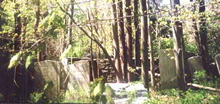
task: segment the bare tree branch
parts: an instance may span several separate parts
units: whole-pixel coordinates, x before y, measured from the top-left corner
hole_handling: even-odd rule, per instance
[[[105,48],[101,43],[100,41],[92,37],[93,36],[95,35],[93,33],[90,35],[84,28],[77,24],[74,18],[72,17],[71,16],[71,15],[62,8],[58,2],[57,3],[59,6],[60,10],[70,17],[72,21],[85,35],[93,41],[101,48],[103,52],[107,57],[109,61],[109,62],[112,66],[115,71],[117,71],[113,61]]]

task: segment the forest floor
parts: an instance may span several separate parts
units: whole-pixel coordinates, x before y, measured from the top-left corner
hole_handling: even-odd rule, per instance
[[[155,92],[153,91],[151,91],[150,95],[150,99],[145,102],[148,104],[219,104],[220,100],[220,94],[219,92],[215,92],[201,89],[194,89],[190,88],[185,91],[181,91],[176,89],[163,90]]]

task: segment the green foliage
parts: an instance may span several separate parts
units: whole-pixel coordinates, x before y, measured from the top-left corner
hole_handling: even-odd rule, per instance
[[[217,78],[217,77],[212,80],[208,81],[207,78],[211,77],[207,75],[206,76],[206,71],[204,70],[200,71],[198,71],[194,72],[194,76],[193,83],[199,84],[205,86],[216,88],[220,87],[220,78]]]
[[[171,89],[161,90],[157,92],[152,91],[150,94],[150,100],[148,100],[147,99],[146,104],[169,104],[167,103],[176,104],[218,104],[218,102],[220,102],[219,92],[215,92],[207,90],[199,89],[190,89],[190,88],[185,91],[183,91],[176,89]],[[205,86],[216,88],[219,89],[220,87],[220,83],[219,85],[220,79],[217,78],[213,81],[212,81],[203,80],[198,83]],[[195,72],[195,79],[200,80],[200,79],[205,77],[205,72],[203,71],[197,71],[199,72]]]
[[[103,78],[100,78],[96,79],[94,80],[96,81],[90,82],[89,87],[89,93],[87,92],[83,89],[81,89],[76,86],[75,86],[76,88],[67,91],[65,97],[63,101],[60,102],[65,103],[100,103],[107,104],[105,103],[113,104],[114,102],[112,98],[115,94],[114,90],[109,86],[107,85],[106,87],[105,84],[103,82]]]
[[[201,83],[204,83],[206,80],[207,75],[206,74],[205,70],[201,70],[203,71],[198,71],[194,72],[194,77],[193,82],[195,83],[199,83],[197,84]]]
[[[218,97],[218,92],[213,92],[205,90],[196,90],[188,89],[188,90],[184,92],[176,89],[171,89],[167,90],[163,90],[156,92],[151,92],[151,96],[150,100],[148,100],[147,99],[146,104],[169,104],[167,103],[176,104],[217,104],[220,100],[219,95]]]
[[[179,100],[179,102],[181,102],[183,104],[188,104],[193,102],[193,104],[217,104],[220,100],[220,99],[218,95],[218,93],[210,92],[211,91],[199,90],[192,90],[191,89],[187,90],[184,94],[184,97]]]
[[[111,104],[115,103],[114,102],[112,98],[112,96],[115,96],[115,93],[113,89],[108,85],[106,85],[105,92],[107,101]]]
[[[62,54],[61,53],[60,60],[62,60],[64,58],[68,57],[67,56],[71,51],[72,45],[69,45],[67,49],[66,48]]]
[[[75,89],[74,89],[66,91],[65,98],[62,102],[61,100],[61,103],[92,103],[93,101],[88,95],[88,93],[84,91],[84,89],[77,88]]]
[[[161,49],[167,49],[168,50],[173,49],[173,43],[174,45],[173,40],[172,38],[161,38],[161,44],[160,42],[161,46]]]
[[[104,103],[102,104],[109,103],[111,104],[114,103],[112,97],[114,94],[115,96],[115,93],[111,87],[107,85],[106,87],[105,84],[103,82],[103,78],[97,78],[99,79],[95,79],[95,81],[90,84],[90,96],[93,101],[97,103],[100,102]],[[104,94],[105,92],[105,96]]]
[[[34,59],[36,58],[35,54],[29,54],[26,59],[25,62],[25,68],[28,69],[28,67],[32,64]]]
[[[197,49],[196,45],[192,43],[187,43],[189,44],[185,44],[185,50],[188,52],[196,54],[197,53]]]
[[[45,94],[44,96],[46,90],[50,89],[52,87],[50,86],[54,86],[53,85],[52,81],[48,82],[44,85],[44,86],[42,91],[36,92],[31,93],[30,98],[31,99],[27,102],[32,103],[45,103],[49,102],[46,98]]]
[[[32,103],[37,103],[42,99],[44,92],[35,92],[30,95],[30,99],[29,102]]]
[[[131,67],[130,68],[129,66],[128,71],[133,73],[134,71],[135,73],[136,69]]]
[[[91,94],[91,96],[95,97],[103,93],[104,91],[104,83],[103,82],[99,82],[95,88],[93,90]]]
[[[12,57],[9,64],[8,69],[11,69],[12,67],[16,67],[19,63],[21,61],[22,51],[19,52]]]

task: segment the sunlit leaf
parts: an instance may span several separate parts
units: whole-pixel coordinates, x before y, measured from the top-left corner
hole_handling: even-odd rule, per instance
[[[8,68],[8,69],[12,69],[10,68],[17,66],[20,60],[22,54],[21,50],[20,52],[13,56],[10,61]]]
[[[99,82],[98,84],[94,89],[92,93],[92,96],[97,96],[97,95],[102,93],[104,90],[104,86],[103,82]]]
[[[66,57],[67,57],[68,53],[71,51],[72,45],[69,45],[67,49],[61,54],[60,59],[61,60]]]
[[[28,68],[33,61],[34,57],[33,55],[30,55],[26,58],[25,67],[27,70]]]

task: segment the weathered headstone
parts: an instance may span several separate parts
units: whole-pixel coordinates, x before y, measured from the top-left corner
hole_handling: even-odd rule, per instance
[[[215,59],[217,67],[219,74],[220,76],[220,54],[219,54],[215,56]]]
[[[89,74],[90,76],[89,69],[89,62],[87,61],[76,61],[78,62],[74,62],[74,64],[67,65],[65,68],[65,72],[67,73],[67,77],[69,77],[68,86],[67,88],[71,90],[71,89],[75,89],[74,86],[75,85],[77,84],[79,88],[81,88],[85,90],[88,90],[89,86],[88,85],[90,81],[89,77],[90,78]]]
[[[67,73],[67,75],[65,79],[63,82],[63,83],[67,83],[67,91],[65,95],[65,100],[70,101],[75,99],[73,99],[76,95],[75,91],[81,92],[81,91],[85,92],[89,92],[90,73],[89,70],[89,62],[85,60],[81,60],[79,61],[75,61],[74,64],[72,64],[64,65],[65,69],[64,67],[65,73]],[[67,81],[66,79],[67,77],[68,79]]]
[[[58,97],[60,92],[60,77],[61,71],[63,68],[63,67],[62,63],[58,61],[46,60],[47,61],[36,62],[35,65],[35,78],[37,87],[43,89],[43,87],[47,84],[45,83],[52,82],[53,84],[53,86],[46,91],[45,94],[47,97],[47,98],[51,100],[54,99]]]
[[[43,61],[35,63],[35,75],[36,83],[37,87],[43,89],[43,88],[47,82],[53,82],[53,87],[48,89],[45,93],[45,94],[49,100],[53,100],[53,99],[58,97],[62,92],[62,91],[69,90],[77,90],[81,89],[85,91],[89,89],[89,87],[88,85],[90,80],[88,79],[90,78],[89,75],[90,75],[89,70],[89,62],[84,60],[85,61],[77,61],[73,63],[75,64],[67,64],[63,65],[60,61],[56,61],[46,60],[47,61]],[[70,96],[69,96],[70,98],[72,97]]]
[[[204,69],[202,63],[201,57],[197,56],[195,56],[190,58],[189,57],[188,62],[189,65],[191,76],[195,77],[193,76],[194,74],[194,72],[199,71],[205,70]]]
[[[174,57],[173,50],[166,51],[164,50],[160,50],[159,53],[159,65],[160,69],[161,81],[161,88],[164,89],[173,88],[177,87],[178,83],[177,82],[176,70]]]

